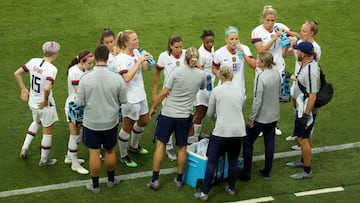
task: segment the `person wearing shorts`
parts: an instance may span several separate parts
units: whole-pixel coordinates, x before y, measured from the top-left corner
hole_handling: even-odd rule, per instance
[[[41,143],[41,156],[39,166],[48,166],[56,164],[58,160],[49,158],[49,154],[52,143],[52,135],[54,123],[58,121],[58,117],[52,91],[52,87],[57,74],[57,68],[52,64],[57,58],[60,47],[59,43],[53,41],[49,41],[44,43],[42,47],[44,55],[44,58],[34,58],[15,71],[14,75],[21,90],[21,98],[25,103],[27,100],[32,113],[33,121],[29,127],[19,156],[24,159],[28,158],[29,147],[38,130],[38,128],[42,126],[43,130],[43,135]],[[22,77],[24,73],[29,73],[30,77],[30,93],[23,81]]]
[[[185,53],[185,58],[184,65],[173,69],[164,87],[156,98],[150,110],[150,119],[155,117],[157,107],[166,97],[166,101],[163,106],[157,121],[155,134],[156,138],[156,145],[153,157],[153,171],[151,180],[147,184],[148,187],[155,190],[160,187],[159,178],[159,174],[164,155],[165,147],[172,133],[175,132],[175,136],[178,155],[177,163],[178,165],[177,176],[174,180],[176,187],[180,188],[183,184],[182,179],[183,174],[187,157],[187,141],[189,130],[191,126],[193,105],[195,100],[196,95],[199,89],[204,89],[206,86],[206,73],[198,68],[201,67],[199,60],[199,53],[197,49],[193,47],[189,47]]]
[[[127,103],[127,98],[125,84],[122,78],[118,75],[108,70],[107,63],[109,53],[109,49],[104,45],[99,45],[95,50],[95,58],[96,64],[93,70],[83,75],[76,94],[75,105],[79,107],[84,107],[83,126],[83,143],[89,148],[89,164],[91,180],[91,183],[87,184],[86,188],[95,193],[100,192],[99,182],[99,178],[101,166],[101,161],[99,157],[101,152],[101,144],[104,148],[105,152],[105,163],[107,170],[107,176],[108,178],[107,187],[111,188],[120,182],[115,177],[116,156],[115,149],[117,137],[117,130],[119,123],[119,116],[118,114],[120,105]]]

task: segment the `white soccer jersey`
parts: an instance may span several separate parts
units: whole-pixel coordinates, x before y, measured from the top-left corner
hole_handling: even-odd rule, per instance
[[[107,64],[109,66],[114,62],[115,58],[115,56],[113,54],[109,53]]]
[[[25,72],[29,72],[30,74],[30,94],[28,103],[31,108],[38,109],[38,104],[44,100],[44,91],[45,83],[47,80],[53,83],[55,82],[56,74],[57,76],[57,68],[52,64],[40,58],[33,58],[22,67]],[[48,99],[48,105],[51,106],[55,106],[55,102],[52,94],[52,90],[50,90],[50,93]]]
[[[214,47],[212,47],[211,51],[206,50],[203,44],[202,44],[198,50],[200,55],[200,61],[203,66],[203,70],[208,74],[206,75],[211,75],[212,79],[212,81],[213,83],[215,79],[215,75],[212,72],[213,61],[214,55]]]
[[[231,67],[233,71],[233,82],[239,85],[245,92],[245,81],[244,72],[245,60],[243,57],[239,58],[236,54],[236,52],[232,53],[228,50],[226,46],[223,46],[215,52],[213,63],[213,65],[220,67],[220,68],[226,66]],[[250,50],[248,46],[241,44],[244,54],[245,54],[250,57],[253,57]]]
[[[156,65],[156,69],[160,71],[164,71],[164,84],[163,82],[164,86],[172,70],[177,67],[184,64],[185,54],[186,50],[183,49],[181,54],[179,58],[175,58],[172,54],[168,55],[170,54],[166,51],[162,52],[159,56],[158,61]]]
[[[277,64],[273,67],[281,74],[285,69],[285,61],[282,55],[281,39],[279,37],[273,44],[270,48],[269,50],[272,54],[274,58],[274,62]],[[268,43],[271,39],[271,36],[275,34],[275,31],[273,30],[270,32],[263,27],[263,25],[259,25],[254,29],[253,30],[251,34],[251,39],[253,44],[257,42],[261,42],[263,46]],[[287,26],[281,23],[275,23],[278,27],[288,31],[289,29]]]
[[[127,92],[127,98],[129,103],[137,103],[146,99],[146,94],[144,86],[143,78],[142,73],[142,67],[141,67],[132,79],[132,80],[126,83],[125,84]],[[131,71],[140,57],[140,54],[138,50],[134,48],[132,56],[122,53],[118,54],[115,58],[114,63],[113,61],[114,66],[111,66],[116,69],[114,70],[110,70],[118,73],[121,75],[125,74]]]
[[[75,66],[70,67],[68,71],[68,77],[67,81],[68,87],[68,97],[66,101],[66,105],[67,105],[68,102],[76,100],[75,99],[76,93],[74,87],[74,86],[78,86],[81,77],[85,72],[85,70],[81,70],[77,65],[73,65]],[[66,107],[68,106],[64,106]]]

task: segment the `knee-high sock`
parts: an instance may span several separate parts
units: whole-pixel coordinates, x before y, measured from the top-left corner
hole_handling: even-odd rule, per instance
[[[131,147],[137,149],[139,144],[139,141],[141,137],[144,130],[144,127],[139,127],[137,123],[135,123],[132,130]]]
[[[120,158],[122,158],[128,155],[127,150],[128,144],[128,140],[130,136],[128,133],[127,133],[122,129],[121,129],[118,136],[119,149],[120,153]]]
[[[68,144],[68,150],[67,155],[71,158],[72,162],[72,164],[76,163],[78,162],[77,155],[77,151],[78,145],[77,140],[78,142],[78,137],[80,137],[80,135],[71,135],[70,133]]]
[[[46,162],[49,156],[50,149],[51,147],[52,139],[52,135],[44,134],[43,133],[43,137],[41,143],[41,160],[42,162]]]
[[[29,127],[26,135],[25,138],[22,148],[23,149],[28,149],[30,145],[38,130],[39,126],[36,122],[33,121],[30,125]]]

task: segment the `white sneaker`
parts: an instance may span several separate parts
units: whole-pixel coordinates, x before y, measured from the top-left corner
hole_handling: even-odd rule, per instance
[[[291,147],[291,149],[296,150],[301,150],[301,147],[299,145],[295,145]]]
[[[74,163],[76,164],[72,164],[71,167],[72,170],[80,174],[88,174],[89,172],[88,170],[83,167],[78,163]]]
[[[280,129],[276,127],[275,128],[275,134],[278,135],[282,135],[282,133]]]
[[[47,161],[46,162],[42,162],[40,159],[39,166],[42,167],[47,166],[51,166],[57,163],[57,160],[55,159],[47,159]]]
[[[301,171],[297,173],[290,176],[290,178],[298,180],[304,179],[308,179],[312,178],[312,174],[311,170],[310,173],[307,173],[303,171]]]
[[[175,153],[173,148],[168,149],[166,151],[167,155],[170,160],[170,161],[174,161],[177,160],[177,157]]]
[[[293,135],[286,137],[286,141],[295,141],[297,138],[297,136],[291,136]]]
[[[64,163],[67,164],[71,164],[72,162],[71,157],[67,155],[65,155]],[[85,163],[85,160],[83,159],[78,159],[79,164],[81,164]]]

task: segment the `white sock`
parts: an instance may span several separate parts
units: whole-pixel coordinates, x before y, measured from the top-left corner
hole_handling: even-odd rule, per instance
[[[173,148],[173,134],[172,134],[169,139],[169,140],[166,145],[166,150],[174,149]]]
[[[144,130],[144,128],[137,125],[139,124],[135,123],[132,130],[131,147],[137,149],[139,144],[139,141],[141,137]]]
[[[41,143],[41,160],[42,162],[46,162],[48,159],[51,146],[52,140],[52,135],[44,134],[43,135]]]
[[[194,136],[199,137],[199,136],[201,133],[202,124],[193,124],[194,130]]]
[[[130,136],[130,135],[121,129],[118,136],[118,141],[120,154],[120,158],[122,158],[128,155],[127,150],[128,144],[128,140]]]
[[[36,122],[33,121],[30,125],[29,127],[26,135],[25,138],[22,148],[23,149],[28,149],[34,137],[35,137],[38,130],[39,126]]]
[[[80,135],[70,135],[69,138],[68,146],[68,150],[67,155],[71,158],[72,164],[73,164],[78,162],[77,155],[77,150],[78,146],[77,141],[78,141],[78,137],[80,137]]]

